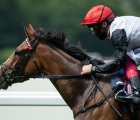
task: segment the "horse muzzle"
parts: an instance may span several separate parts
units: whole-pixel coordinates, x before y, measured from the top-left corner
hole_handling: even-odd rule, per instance
[[[2,89],[6,90],[8,87],[9,86],[7,82],[4,77],[1,77],[0,80],[0,89]]]
[[[7,89],[9,85],[6,78],[3,73],[2,69],[0,67],[0,89],[5,89],[6,90]]]

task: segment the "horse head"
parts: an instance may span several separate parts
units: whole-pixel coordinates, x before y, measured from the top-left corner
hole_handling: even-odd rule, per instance
[[[24,26],[25,33],[27,37],[27,39],[20,45],[19,45],[9,58],[8,57],[7,61],[2,64],[0,70],[1,71],[0,74],[0,89],[7,89],[9,85],[10,85],[17,82],[21,82],[23,81],[22,79],[18,81],[14,80],[14,76],[17,75],[22,74],[21,71],[22,73],[21,69],[24,68],[26,63],[21,63],[23,62],[22,60],[26,58],[27,60],[27,57],[24,57],[27,55],[28,51],[32,50],[31,49],[30,43],[31,45],[34,42],[35,38],[35,36],[33,35],[35,31],[31,25],[32,24],[28,23],[28,27]],[[25,67],[25,72],[23,73],[31,73],[30,69],[27,69]],[[32,67],[33,67],[31,63],[30,65],[30,60],[27,64],[29,65],[29,68]]]

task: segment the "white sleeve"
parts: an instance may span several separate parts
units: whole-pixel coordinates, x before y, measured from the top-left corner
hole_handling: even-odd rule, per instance
[[[127,52],[127,54],[132,60],[133,58],[134,63],[135,61],[136,66],[139,66],[140,64],[140,53],[136,54],[132,51],[134,50],[129,51],[131,52]]]

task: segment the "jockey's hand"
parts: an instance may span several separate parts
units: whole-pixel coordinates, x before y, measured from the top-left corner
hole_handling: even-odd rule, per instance
[[[90,65],[84,65],[82,69],[81,75],[86,74],[91,74],[91,70],[92,64],[88,64]]]

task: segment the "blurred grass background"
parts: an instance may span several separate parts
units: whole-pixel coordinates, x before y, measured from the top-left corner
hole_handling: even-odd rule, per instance
[[[103,56],[113,56],[113,48],[110,40],[101,41],[91,34],[91,31],[85,27],[83,27],[79,26],[86,14],[92,6],[102,4],[106,5],[111,8],[116,15],[116,16],[129,15],[140,16],[140,1],[138,0],[104,0],[92,1],[94,0],[76,0],[78,1],[72,0],[39,0],[33,0],[35,1],[29,0],[12,0],[8,1],[4,0],[0,0],[0,53],[1,57],[0,58],[0,63],[4,62],[10,55],[19,44],[26,38],[23,27],[23,22],[26,26],[28,22],[30,22],[36,30],[40,28],[41,27],[45,29],[49,29],[51,28],[66,32],[69,40],[72,44],[76,44],[80,41],[81,44],[83,48],[87,50],[87,52],[98,52]]]

